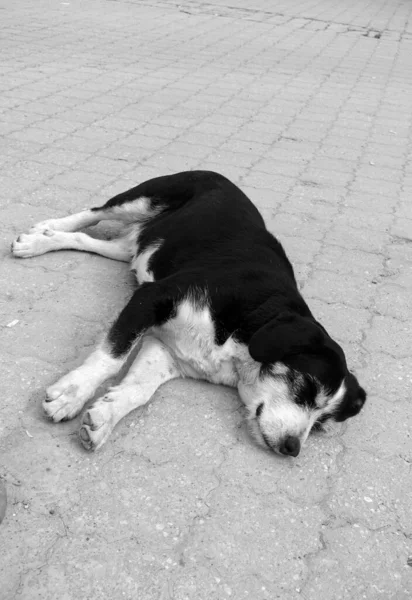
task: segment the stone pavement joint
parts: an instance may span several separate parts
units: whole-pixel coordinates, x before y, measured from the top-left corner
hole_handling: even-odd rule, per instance
[[[227,598],[267,600],[408,600],[412,592],[412,529],[408,494],[412,460],[411,362],[410,327],[412,289],[412,4],[398,0],[255,0],[163,1],[145,0],[78,0],[58,3],[5,0],[1,13],[0,118],[1,175],[0,351],[3,368],[0,414],[0,477],[6,484],[9,499],[0,548],[0,599],[222,600]],[[160,389],[152,404],[128,416],[116,429],[104,450],[90,456],[77,443],[77,420],[54,426],[44,420],[40,408],[45,388],[86,356],[130,296],[133,284],[127,266],[92,255],[61,251],[21,262],[10,258],[9,243],[33,223],[98,204],[148,178],[190,168],[214,169],[233,179],[260,208],[269,229],[279,237],[295,266],[298,281],[315,315],[344,346],[350,364],[370,394],[360,417],[311,437],[300,456],[292,461],[264,453],[251,442],[243,421],[242,408],[234,390],[190,381],[174,381]],[[110,236],[116,225],[97,226],[92,235]]]

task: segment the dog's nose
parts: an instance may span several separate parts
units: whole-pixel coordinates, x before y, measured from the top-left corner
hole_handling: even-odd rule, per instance
[[[298,437],[292,436],[287,436],[282,442],[279,448],[279,450],[282,454],[295,457],[299,455],[300,449],[300,441]]]

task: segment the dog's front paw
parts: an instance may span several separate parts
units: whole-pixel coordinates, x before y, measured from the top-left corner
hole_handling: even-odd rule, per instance
[[[29,234],[21,234],[11,245],[11,251],[13,255],[18,258],[29,258],[49,252],[53,245],[53,241],[50,239],[53,234],[53,232],[49,230],[44,230],[46,231]]]
[[[43,404],[43,408],[48,418],[56,422],[72,419],[80,412],[86,402],[93,396],[95,389],[90,386],[87,381],[87,377],[79,371],[73,371],[62,378],[56,383],[48,388],[46,392],[46,398]]]
[[[108,397],[103,397],[95,402],[83,415],[81,421],[81,427],[79,431],[79,435],[82,445],[88,450],[96,450],[104,444],[108,438],[114,426],[113,411],[113,404]]]

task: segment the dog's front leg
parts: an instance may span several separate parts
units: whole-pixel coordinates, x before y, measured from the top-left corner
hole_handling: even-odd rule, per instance
[[[111,377],[117,374],[123,365],[128,355],[114,356],[110,346],[107,339],[94,350],[81,366],[68,373],[47,389],[46,398],[43,403],[43,408],[47,416],[55,422],[72,419],[80,412],[86,402],[93,397],[98,387]]]
[[[85,413],[82,418],[82,423],[79,433],[82,444],[86,449],[95,450],[102,446],[117,423],[131,411],[147,403],[159,387],[167,381],[180,376],[180,372],[174,360],[166,346],[162,342],[151,336],[146,336],[141,348],[127,375],[119,386],[114,387],[104,396],[96,401]]]
[[[62,378],[55,384],[48,388],[46,400],[43,405],[46,415],[56,422],[73,418],[80,412],[86,402],[94,396],[98,387],[108,379],[117,374],[125,363],[133,348],[149,328],[164,322],[173,314],[174,303],[183,292],[184,287],[175,277],[168,281],[162,282],[145,283],[138,288],[109,331],[104,341],[86,360],[82,365]]]

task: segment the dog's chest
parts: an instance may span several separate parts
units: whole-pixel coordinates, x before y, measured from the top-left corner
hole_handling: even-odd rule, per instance
[[[177,363],[183,375],[206,380],[214,383],[232,386],[236,386],[239,378],[235,366],[237,351],[237,344],[231,338],[222,346],[217,345],[215,341],[215,328],[208,308],[199,308],[186,299],[179,306],[175,317],[160,327],[153,328],[153,332],[169,349]]]

